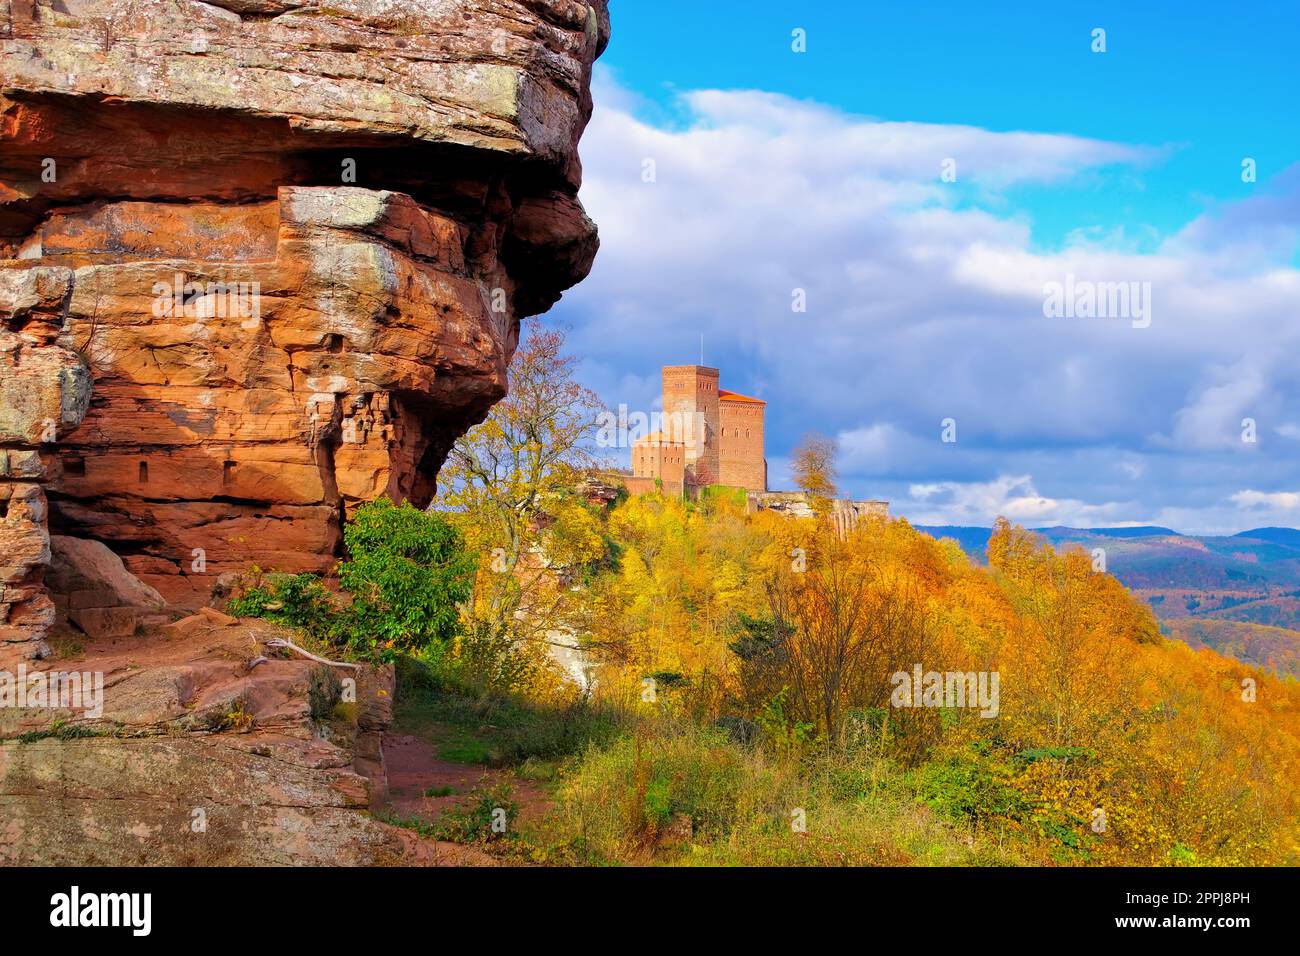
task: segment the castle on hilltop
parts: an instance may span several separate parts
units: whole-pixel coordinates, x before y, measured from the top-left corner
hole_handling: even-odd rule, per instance
[[[791,518],[810,518],[816,513],[811,495],[801,491],[768,491],[764,432],[766,401],[719,388],[719,370],[699,365],[662,367],[663,410],[658,429],[632,442],[632,475],[611,476],[631,494],[661,493],[695,498],[706,485],[721,485],[745,491],[746,512],[770,511]],[[863,520],[888,519],[889,510],[887,501],[838,498],[830,502],[829,517],[838,534],[845,535]],[[587,491],[593,503],[607,503],[616,499],[616,485],[598,480],[589,483]]]
[[[718,484],[757,492],[767,491],[767,468],[764,443],[765,401],[719,388],[719,370],[699,365],[667,366],[662,368],[663,428],[636,440],[631,448],[633,477],[658,480],[665,489],[680,489],[689,484],[698,486]]]

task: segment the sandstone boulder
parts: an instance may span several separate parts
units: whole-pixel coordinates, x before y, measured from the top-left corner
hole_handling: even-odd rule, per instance
[[[58,535],[50,535],[51,562],[45,579],[51,590],[67,597],[71,610],[86,607],[115,607],[158,608],[165,604],[161,595],[154,589],[142,583],[128,571],[120,558],[101,542]]]
[[[330,712],[313,696],[322,666],[306,660],[272,657],[250,672],[245,660],[281,632],[263,621],[218,628],[206,615],[197,615],[212,628],[165,641],[150,633],[110,644],[91,644],[76,663],[37,664],[33,670],[50,675],[56,667],[103,675],[99,714],[74,707],[0,708],[0,865],[330,865],[484,863],[483,855],[423,840],[373,819],[369,810],[382,802],[386,784],[378,741],[387,726],[388,703],[367,703],[380,687],[391,690],[392,668],[364,670],[355,710]]]
[[[69,619],[91,638],[100,639],[110,639],[130,636],[135,633],[138,622],[136,609],[128,607],[89,607],[69,611]]]

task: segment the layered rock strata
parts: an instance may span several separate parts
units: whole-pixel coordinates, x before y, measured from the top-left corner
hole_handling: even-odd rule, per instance
[[[609,36],[604,0],[341,0],[327,5],[285,0],[0,0],[0,497],[6,505],[0,546],[0,645],[30,657],[51,614],[39,577],[48,555],[42,527],[106,542],[138,577],[173,602],[203,604],[220,574],[250,567],[320,571],[333,564],[348,509],[382,493],[424,504],[449,445],[503,395],[520,317],[544,311],[591,267],[596,231],[575,198],[581,175],[576,146],[590,112],[590,67]]]

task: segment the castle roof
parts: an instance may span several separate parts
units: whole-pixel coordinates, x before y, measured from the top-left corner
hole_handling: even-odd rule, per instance
[[[717,393],[720,401],[724,401],[756,404],[765,405],[765,401],[760,399],[744,395],[724,389],[719,389]]]

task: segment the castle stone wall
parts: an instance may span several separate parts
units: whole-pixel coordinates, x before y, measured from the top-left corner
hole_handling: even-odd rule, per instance
[[[720,470],[719,483],[752,491],[765,491],[767,487],[767,476],[764,429],[765,405],[753,400],[730,401],[724,394],[720,407]]]

